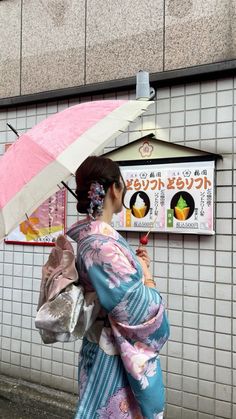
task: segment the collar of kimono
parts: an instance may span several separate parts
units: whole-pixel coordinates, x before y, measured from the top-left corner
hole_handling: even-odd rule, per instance
[[[118,240],[119,236],[118,232],[106,222],[98,220],[91,221],[90,217],[85,219],[86,220],[82,220],[76,223],[68,230],[66,234],[75,241],[77,241],[89,235],[97,234],[113,238],[113,239]]]

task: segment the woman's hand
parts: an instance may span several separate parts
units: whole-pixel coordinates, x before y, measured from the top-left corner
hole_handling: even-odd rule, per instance
[[[144,247],[140,247],[136,250],[136,254],[140,260],[140,257],[146,264],[149,269],[150,263],[150,259],[146,249]]]
[[[144,276],[144,285],[145,285],[151,288],[155,288],[155,283],[152,278],[152,275],[149,269],[150,263],[150,259],[147,252],[145,248],[141,247],[140,247],[136,250],[136,254],[142,267]]]
[[[136,250],[136,254],[142,267],[143,271],[144,279],[151,278],[152,276],[149,270],[150,263],[150,259],[147,253],[146,249],[145,249],[141,247]]]

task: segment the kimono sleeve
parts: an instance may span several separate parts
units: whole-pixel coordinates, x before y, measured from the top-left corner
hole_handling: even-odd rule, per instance
[[[131,254],[128,249],[124,248],[114,240],[108,237],[101,236],[90,236],[89,239],[85,240],[79,250],[79,255],[90,280],[96,292],[102,307],[108,312],[115,308],[117,304],[121,302],[127,292],[133,287],[142,283],[142,278],[143,274],[141,265],[134,258]]]
[[[158,312],[164,312],[161,296],[156,289],[146,287],[142,280],[143,276],[142,267],[135,256],[130,249],[123,246],[112,239],[98,236],[84,243],[80,253],[91,282],[96,291],[101,305],[110,315],[114,321],[120,323],[128,325],[137,325],[150,320]]]

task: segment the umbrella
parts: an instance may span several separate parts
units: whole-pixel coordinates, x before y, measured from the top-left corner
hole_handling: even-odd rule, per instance
[[[21,136],[7,151],[0,159],[0,240],[1,240],[48,198],[57,191],[61,182],[67,181],[77,168],[89,155],[101,152],[104,146],[126,129],[133,120],[144,112],[151,103],[147,101],[105,100],[85,103],[73,106],[46,119]]]

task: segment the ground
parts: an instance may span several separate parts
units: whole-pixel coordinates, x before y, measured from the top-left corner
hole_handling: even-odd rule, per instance
[[[57,390],[32,383],[22,380],[10,377],[4,375],[0,375],[0,419],[63,419],[73,419],[76,408],[77,396]]]
[[[0,397],[0,419],[47,419],[48,417],[48,413],[46,410],[42,410],[34,409],[34,408],[13,402],[12,402],[7,399]],[[66,419],[71,419],[74,417],[70,415],[69,415],[65,417],[63,412],[63,416],[54,415],[51,411],[50,413],[50,419],[61,419],[62,417]]]

